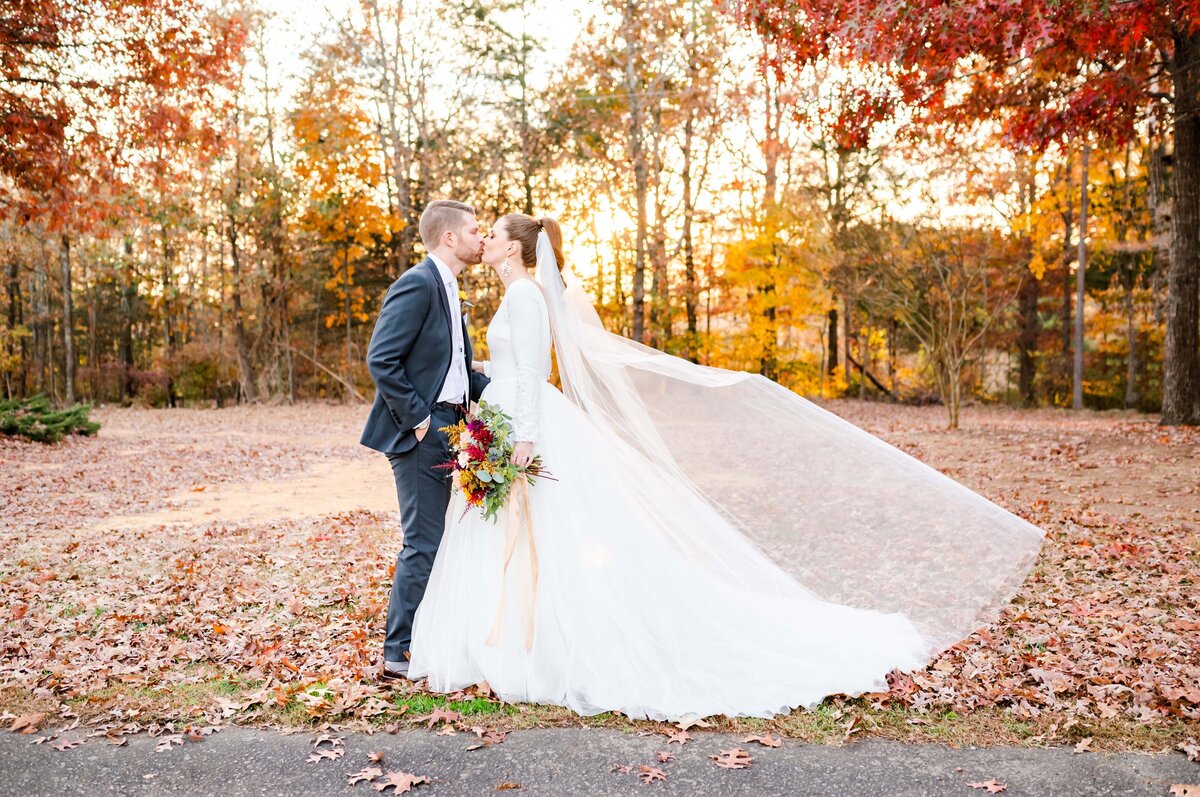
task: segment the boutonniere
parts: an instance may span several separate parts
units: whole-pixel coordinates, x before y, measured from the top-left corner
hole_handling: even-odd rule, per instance
[[[467,300],[467,294],[464,290],[459,290],[458,294],[460,301],[462,305],[469,308],[473,308],[474,304]]]

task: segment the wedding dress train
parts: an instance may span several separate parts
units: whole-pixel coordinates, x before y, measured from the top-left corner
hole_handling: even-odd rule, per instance
[[[491,383],[482,397],[513,416],[517,440],[530,440],[557,481],[541,480],[529,488],[530,521],[514,531],[509,513],[487,522],[456,493],[448,510],[446,531],[414,623],[410,677],[427,678],[430,690],[448,693],[485,680],[503,700],[563,705],[585,716],[615,709],[635,718],[668,720],[713,715],[767,717],[817,703],[830,694],[884,691],[889,671],[921,668],[933,653],[970,633],[1010,598],[1037,554],[1041,531],[883,442],[760,377],[695,366],[604,332],[581,291],[566,291],[548,248],[539,240],[539,279],[514,282],[487,330]],[[566,395],[550,384],[552,337]],[[516,549],[505,566],[509,532],[516,533]]]

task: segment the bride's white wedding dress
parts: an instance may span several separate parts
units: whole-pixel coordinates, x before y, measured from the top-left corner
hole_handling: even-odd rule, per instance
[[[511,285],[487,331],[491,381],[482,398],[512,415],[517,440],[530,440],[557,481],[541,480],[528,489],[531,523],[522,527],[509,566],[505,566],[508,513],[494,524],[466,506],[457,489],[448,510],[446,531],[414,623],[410,677],[427,678],[430,690],[448,693],[485,680],[503,700],[563,705],[585,716],[615,709],[635,718],[668,719],[713,715],[765,717],[817,703],[830,694],[886,690],[889,671],[921,668],[934,651],[965,635],[1019,585],[1041,538],[1035,527],[1020,528],[1021,551],[1007,538],[983,545],[970,534],[973,518],[962,515],[963,550],[955,552],[933,531],[930,550],[895,568],[882,562],[907,558],[902,550],[859,560],[850,550],[862,521],[835,496],[820,493],[827,468],[818,455],[807,469],[815,490],[793,514],[794,493],[807,491],[805,481],[772,483],[777,477],[795,478],[785,463],[747,474],[744,446],[771,447],[755,430],[786,421],[766,416],[745,424],[694,400],[713,391],[737,413],[768,410],[759,397],[741,407],[738,396],[722,392],[749,376],[724,373],[677,361],[624,340],[613,341],[564,296],[558,270],[539,256],[539,277],[547,287],[525,279]],[[831,546],[806,537],[805,522],[844,523]],[[909,580],[920,596],[897,598],[906,590],[851,583],[860,579]],[[550,384],[552,315],[559,370],[571,399]],[[779,515],[790,531],[771,538],[741,519],[762,517],[763,529],[780,527]],[[960,486],[961,492],[1021,524],[1025,523]],[[944,511],[954,512],[960,495],[951,489]],[[686,369],[686,380],[664,372],[664,366]],[[768,488],[756,497],[746,491],[757,481]],[[837,521],[817,505],[839,506]],[[858,503],[869,503],[872,485],[865,485]],[[855,443],[839,443],[853,461]],[[932,478],[923,470],[905,484]],[[499,612],[499,636],[488,642]],[[823,414],[809,425],[829,424]]]

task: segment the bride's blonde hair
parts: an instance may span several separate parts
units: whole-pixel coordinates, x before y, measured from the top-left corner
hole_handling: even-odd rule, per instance
[[[526,269],[532,272],[536,267],[536,245],[538,232],[545,230],[553,249],[558,267],[562,268],[565,262],[562,250],[562,231],[556,220],[548,216],[537,218],[521,213],[511,213],[502,217],[498,223],[503,223],[509,238],[520,243],[522,262]]]

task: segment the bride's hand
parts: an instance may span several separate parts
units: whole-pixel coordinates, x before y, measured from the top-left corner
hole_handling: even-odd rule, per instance
[[[486,369],[486,361],[478,361],[476,360],[472,362],[472,370],[479,373],[485,373]]]
[[[513,453],[510,460],[519,467],[526,467],[532,460],[532,453],[533,443],[529,442],[520,441],[515,444]]]

